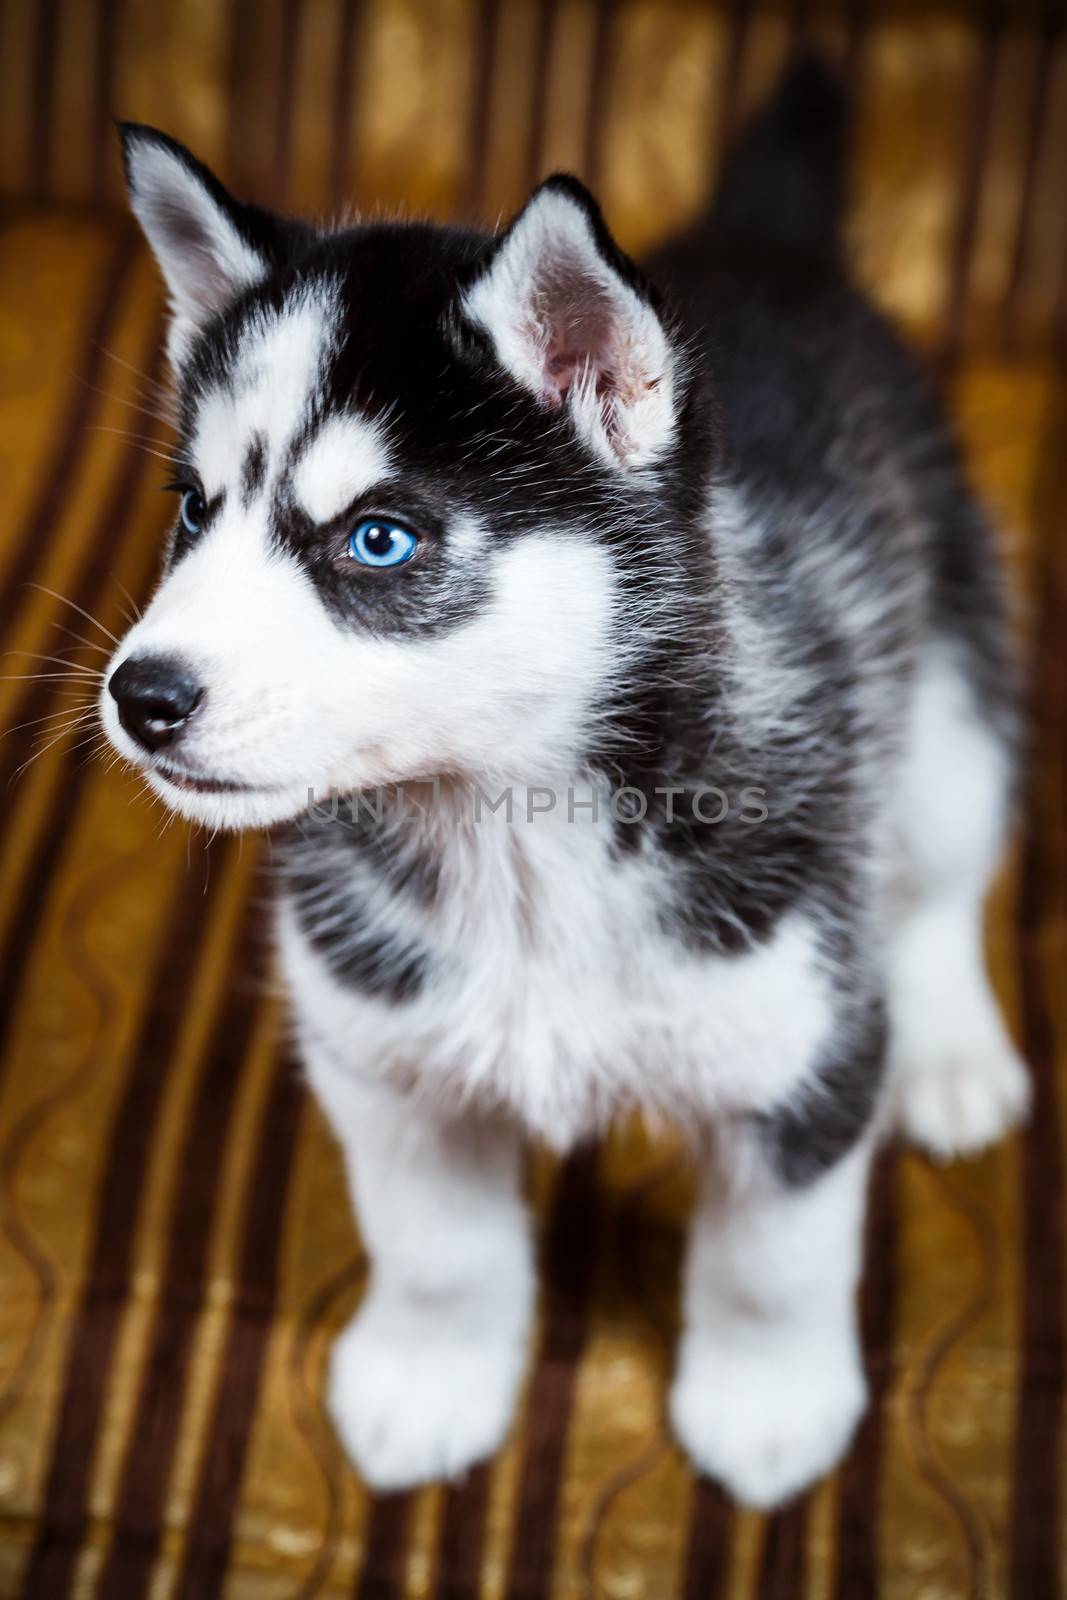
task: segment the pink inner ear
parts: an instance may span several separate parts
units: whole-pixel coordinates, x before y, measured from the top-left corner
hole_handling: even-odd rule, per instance
[[[591,378],[598,397],[616,387],[611,369],[617,311],[603,287],[579,272],[565,275],[558,271],[545,277],[540,297],[543,306],[547,306],[550,332],[544,351],[544,385],[546,398],[551,405],[560,404],[570,388],[583,377]]]
[[[612,351],[605,327],[594,330],[599,337],[590,337],[594,329],[572,327],[563,331],[562,336],[551,340],[545,354],[545,387],[551,404],[559,404],[576,382],[584,381],[590,384],[598,399],[615,391],[616,381],[612,366]]]
[[[576,379],[580,366],[584,364],[584,357],[578,351],[556,347],[546,352],[545,371],[545,386],[550,403],[559,404]]]
[[[550,347],[545,363],[545,389],[547,401],[554,406],[560,405],[569,390],[582,374],[587,374],[591,380],[597,399],[602,398],[615,391],[617,386],[613,372],[597,358],[597,352],[567,348]]]

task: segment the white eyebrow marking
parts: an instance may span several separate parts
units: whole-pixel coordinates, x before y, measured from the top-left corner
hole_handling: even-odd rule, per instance
[[[266,312],[254,315],[243,329],[227,386],[208,395],[201,408],[192,452],[209,496],[233,483],[245,458],[252,434],[260,434],[264,443],[268,478],[281,460],[289,443],[297,434],[316,393],[325,360],[336,338],[334,292],[330,284],[315,284],[300,292],[278,313]]]
[[[346,508],[357,496],[389,475],[390,461],[382,429],[372,420],[349,415],[334,417],[327,421],[304,453],[293,474],[294,491],[307,513],[316,522],[328,522]]]

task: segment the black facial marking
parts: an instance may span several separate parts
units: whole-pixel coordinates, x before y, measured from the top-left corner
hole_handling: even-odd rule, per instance
[[[439,637],[472,620],[487,603],[491,593],[488,563],[477,551],[456,549],[451,537],[451,525],[465,514],[465,507],[449,498],[441,482],[409,473],[381,484],[348,510],[347,515],[328,528],[317,527],[298,503],[286,477],[270,514],[272,542],[296,558],[311,578],[326,609],[342,625],[377,637],[407,639]],[[362,564],[346,550],[352,531],[367,517],[396,522],[420,538],[415,557],[395,568],[375,568]]]
[[[868,1126],[874,1110],[884,1072],[888,1030],[885,1004],[876,998],[852,1024],[842,1028],[809,1081],[805,1083],[790,1102],[775,1112],[755,1118],[770,1164],[783,1183],[790,1187],[802,1187],[818,1179],[846,1155]]]
[[[246,453],[241,472],[241,494],[243,507],[247,508],[264,483],[266,472],[267,458],[266,441],[263,435],[257,432],[252,437]]]

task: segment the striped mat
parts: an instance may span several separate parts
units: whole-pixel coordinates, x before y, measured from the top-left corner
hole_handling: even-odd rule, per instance
[[[978,1161],[942,1169],[893,1150],[876,1173],[862,1316],[874,1407],[835,1478],[774,1517],[738,1512],[689,1473],[662,1427],[690,1180],[677,1151],[626,1125],[603,1147],[559,1165],[530,1157],[546,1276],[535,1358],[518,1425],[502,1456],[458,1486],[372,1499],[341,1460],[321,1407],[324,1357],[359,1296],[364,1271],[336,1152],[290,1058],[263,937],[270,843],[186,833],[99,753],[80,711],[124,617],[149,591],[166,516],[153,388],[160,375],[161,302],[153,266],[119,213],[105,115],[112,107],[170,125],[255,192],[331,209],[343,195],[459,215],[507,208],[541,169],[563,162],[597,178],[626,244],[639,249],[694,208],[709,183],[723,129],[768,79],[803,11],[670,4],[263,3],[9,2],[0,15],[0,186],[6,195],[0,243],[0,636],[0,795],[0,1596],[370,1600],[956,1600],[1056,1600],[1066,1586],[1064,1455],[1067,947],[1067,390],[1062,363],[1067,57],[1055,27],[899,4],[806,11],[843,51],[862,88],[857,248],[876,288],[938,360],[978,484],[997,513],[1032,655],[1034,748],[1017,846],[998,889],[989,932],[998,988],[1036,1072],[1037,1110],[1029,1131]]]

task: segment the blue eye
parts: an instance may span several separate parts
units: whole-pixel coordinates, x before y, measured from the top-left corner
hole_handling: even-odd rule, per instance
[[[180,504],[180,519],[185,530],[192,535],[200,531],[205,514],[205,508],[203,500],[199,492],[192,488],[188,488],[183,492]]]
[[[409,560],[415,553],[418,543],[417,537],[402,525],[380,519],[367,519],[360,523],[350,537],[348,548],[350,555],[362,564],[378,568],[395,567]]]

